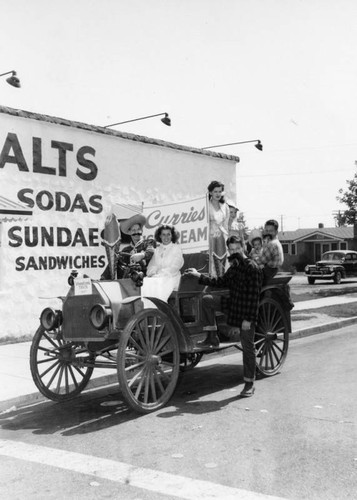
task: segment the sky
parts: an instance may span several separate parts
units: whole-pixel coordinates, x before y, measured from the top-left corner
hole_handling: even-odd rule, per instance
[[[357,155],[357,2],[352,0],[63,0],[55,3],[44,0],[0,0],[1,29],[0,34],[0,73],[16,69],[22,85],[20,90],[7,85],[4,77],[0,78],[0,103],[5,106],[97,125],[104,125],[168,111],[172,121],[172,127],[164,126],[158,117],[126,124],[114,129],[190,146],[199,147],[260,139],[264,148],[261,153],[251,143],[217,148],[216,151],[241,157],[237,169],[237,202],[249,228],[258,227],[268,218],[278,219],[282,230],[317,227],[319,223],[334,228],[333,212],[347,208],[337,201],[338,190],[347,188],[347,180],[354,178]]]

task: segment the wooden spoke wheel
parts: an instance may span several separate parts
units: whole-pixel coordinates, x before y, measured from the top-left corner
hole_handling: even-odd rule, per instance
[[[257,354],[256,363],[257,369],[262,375],[269,376],[276,374],[280,369],[284,362],[288,351],[289,337],[289,323],[284,311],[279,303],[273,298],[267,297],[262,299],[259,306],[259,314],[255,337],[255,346]]]
[[[178,380],[180,368],[180,356],[178,340],[173,327],[168,317],[158,309],[147,309],[141,311],[129,320],[120,337],[117,358],[117,369],[120,388],[124,399],[130,408],[141,413],[148,413],[159,409],[166,405],[173,394]]]
[[[70,342],[64,342],[60,328],[50,332],[40,326],[37,331],[33,339],[30,351],[30,368],[34,382],[40,392],[48,398],[55,401],[66,401],[74,398],[85,388],[92,374],[93,370],[94,355],[89,353],[85,349]]]

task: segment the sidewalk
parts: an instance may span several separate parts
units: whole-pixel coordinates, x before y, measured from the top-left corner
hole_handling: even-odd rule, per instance
[[[333,296],[315,299],[307,301],[295,302],[294,306],[293,311],[298,311],[316,309],[320,307],[325,307],[330,305],[334,305],[350,303],[357,302],[357,297],[348,297],[345,295],[341,295],[337,296]]]
[[[304,301],[295,303],[295,307],[292,311],[292,332],[290,338],[292,340],[341,328],[351,324],[357,323],[357,297],[335,296]],[[29,357],[31,342],[16,343],[0,345],[0,376],[1,380],[0,393],[0,412],[11,410],[24,405],[46,400],[44,396],[38,392],[31,375]],[[117,383],[117,375],[116,370],[104,369],[95,369],[86,390]],[[356,303],[356,308],[351,308],[351,317],[340,319],[333,318],[325,314],[320,313],[315,309],[331,305],[351,303]]]

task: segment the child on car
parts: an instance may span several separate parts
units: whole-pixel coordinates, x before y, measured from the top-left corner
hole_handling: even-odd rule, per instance
[[[252,247],[252,248],[249,254],[249,257],[253,260],[262,268],[263,266],[261,261],[261,257],[263,252],[263,238],[261,233],[262,232],[256,229],[253,229],[250,234],[249,237],[249,241]]]

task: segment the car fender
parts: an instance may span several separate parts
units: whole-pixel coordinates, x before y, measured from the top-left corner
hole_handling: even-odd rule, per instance
[[[337,266],[333,266],[334,268],[333,270],[334,276],[338,271],[341,272],[342,278],[345,278],[346,276],[346,270],[343,266],[339,265]]]
[[[328,267],[332,269],[332,271],[330,272],[334,273],[338,271],[340,271],[342,274],[345,271],[343,266],[338,264],[329,264],[324,267]]]
[[[263,287],[261,291],[260,297],[260,301],[266,297],[274,299],[278,302],[283,309],[286,315],[288,322],[290,332],[292,331],[291,324],[291,316],[290,311],[293,309],[294,305],[291,300],[290,295],[289,286],[280,286],[272,284]]]

